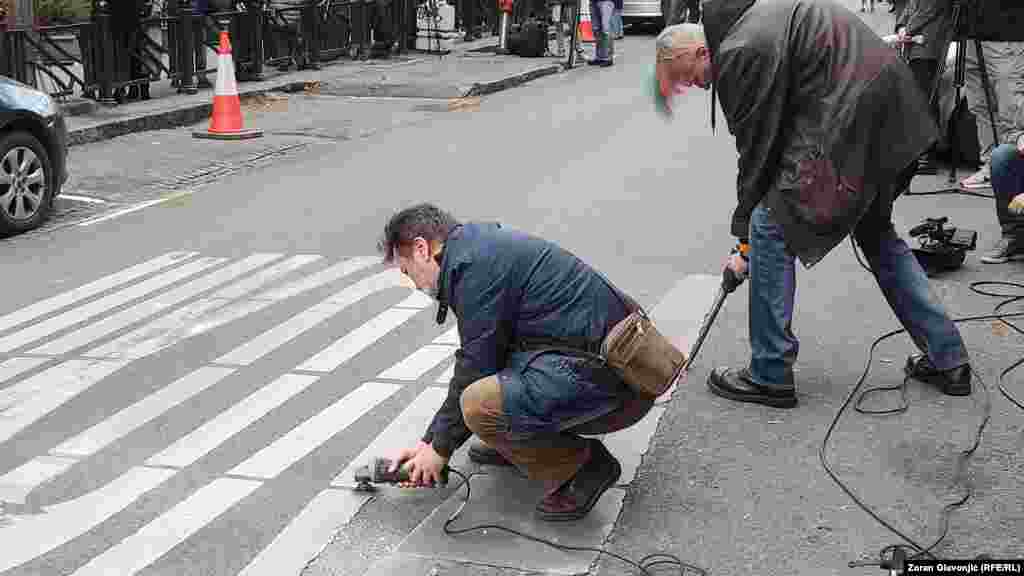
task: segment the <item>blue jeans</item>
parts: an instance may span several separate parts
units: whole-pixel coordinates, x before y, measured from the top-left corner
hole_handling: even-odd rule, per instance
[[[1024,216],[1013,215],[1008,211],[1008,206],[1013,197],[1024,192],[1024,159],[1018,153],[1015,145],[1005,144],[996,148],[991,154],[991,181],[995,198],[997,216],[1003,236],[1017,240],[1024,240]]]
[[[591,24],[595,39],[595,59],[601,61],[612,60],[614,55],[614,41],[612,33],[612,18],[614,11],[614,2],[610,0],[590,0],[590,6]]]
[[[927,355],[937,370],[952,369],[968,362],[968,354],[956,325],[949,318],[929,285],[928,277],[908,246],[896,233],[891,222],[892,203],[876,201],[854,231],[854,237],[875,275],[879,286],[890,306],[916,346]],[[751,344],[750,374],[755,383],[768,387],[794,385],[792,369],[798,355],[799,343],[792,330],[792,318],[795,301],[795,257],[786,249],[781,228],[773,221],[770,209],[761,204],[752,211],[750,227],[750,296],[749,325]]]
[[[617,39],[623,35],[623,26],[622,9],[618,8],[614,8],[611,24],[612,35]]]

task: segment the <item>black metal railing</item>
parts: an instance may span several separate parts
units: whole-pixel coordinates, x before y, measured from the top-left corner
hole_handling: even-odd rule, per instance
[[[78,94],[110,105],[135,97],[147,98],[150,83],[169,79],[179,92],[194,93],[209,82],[208,76],[217,70],[217,62],[207,57],[207,48],[216,51],[220,29],[229,31],[237,78],[242,81],[262,78],[265,66],[319,69],[321,62],[343,58],[366,58],[406,52],[416,45],[416,4],[424,0],[313,0],[284,8],[271,8],[267,0],[231,0],[230,8],[202,14],[193,10],[192,0],[167,0],[163,13],[130,19],[111,13],[110,2],[98,2],[90,20],[72,24],[18,28],[0,21],[0,73],[63,98]]]

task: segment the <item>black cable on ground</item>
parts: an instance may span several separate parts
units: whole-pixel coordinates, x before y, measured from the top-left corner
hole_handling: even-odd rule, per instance
[[[613,557],[634,568],[646,576],[655,576],[653,570],[658,567],[672,567],[677,569],[680,576],[685,576],[689,572],[702,576],[708,576],[708,572],[701,568],[687,563],[673,555],[665,553],[651,554],[636,562],[617,554],[593,547],[572,546],[559,544],[543,539],[509,528],[494,524],[476,525],[471,527],[459,529],[449,528],[460,516],[470,497],[470,479],[474,476],[483,474],[478,472],[471,473],[468,477],[461,472],[453,468],[448,468],[451,472],[459,476],[466,488],[466,494],[458,508],[446,521],[443,526],[443,530],[446,535],[456,535],[474,531],[489,529],[503,531],[529,540],[547,545],[560,550],[592,552]]]
[[[857,505],[879,523],[911,545],[898,544],[887,546],[880,551],[878,561],[850,562],[849,567],[876,566],[889,566],[895,550],[912,548],[916,552],[906,557],[911,560],[925,558],[938,559],[931,551],[946,537],[949,527],[949,517],[953,510],[964,505],[973,494],[973,487],[965,482],[965,494],[957,501],[943,507],[941,535],[929,546],[923,546],[882,518],[863,502],[836,476],[828,465],[826,455],[827,444],[840,418],[864,383],[869,372],[875,349],[881,342],[893,336],[905,333],[905,329],[892,331],[877,338],[871,345],[864,371],[832,421],[819,450],[819,458],[826,472],[832,479]],[[1009,318],[1024,317],[1024,313],[1000,313],[1004,306],[1024,299],[1024,284],[995,281],[983,281],[970,283],[971,290],[978,294],[1007,298],[994,307],[994,314],[957,318],[952,321],[958,323],[985,320],[999,320],[1024,336],[1024,330],[1008,321]],[[906,392],[907,376],[900,387],[878,387],[865,390],[860,397],[855,408],[858,412],[869,414],[886,414],[901,413],[907,411]],[[991,401],[988,386],[972,366],[971,373],[981,383],[985,393],[984,414],[971,447],[961,453],[957,463],[954,486],[961,484],[967,462],[979,446],[982,434],[988,423],[991,413]],[[885,390],[892,390],[901,389],[903,403],[899,408],[880,411],[868,411],[860,408],[860,404],[868,393]],[[1004,377],[1024,362],[1023,357],[1001,372],[999,379],[999,390],[1012,403],[1024,410],[1024,404],[1011,395],[1003,384]],[[980,290],[979,286],[1005,286],[1022,290],[1017,294],[1001,294]],[[863,262],[851,237],[851,246],[860,265],[873,275],[873,271]]]
[[[954,194],[970,196],[991,199],[995,199],[994,194],[987,194],[965,190],[958,188],[952,188],[948,189],[922,192],[904,191],[901,196],[922,196],[945,195],[949,195]]]

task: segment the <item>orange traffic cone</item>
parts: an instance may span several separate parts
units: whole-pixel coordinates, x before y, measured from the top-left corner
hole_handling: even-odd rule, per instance
[[[588,3],[580,3],[584,5],[580,12],[580,20],[578,32],[578,41],[583,42],[594,42],[595,40]]]
[[[237,85],[234,70],[231,45],[227,31],[220,31],[220,45],[218,51],[218,65],[213,105],[208,131],[193,131],[193,137],[224,140],[238,140],[259,137],[263,135],[261,130],[244,128]]]

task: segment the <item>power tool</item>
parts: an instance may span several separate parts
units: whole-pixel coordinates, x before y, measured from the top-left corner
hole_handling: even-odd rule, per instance
[[[410,480],[408,472],[400,466],[396,471],[391,472],[392,460],[378,457],[371,460],[368,465],[360,466],[354,474],[356,485],[355,490],[361,492],[372,492],[376,491],[375,485],[382,484],[399,484]],[[447,485],[449,476],[449,467],[445,466],[441,473],[441,485]]]
[[[736,274],[730,267],[726,266],[723,271],[722,282],[710,312],[706,315],[701,325],[696,342],[692,346],[683,370],[688,371],[700,349],[727,296],[733,292],[741,285],[745,278]],[[745,258],[749,251],[749,244],[741,242],[731,253],[740,254]]]

